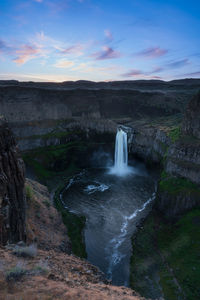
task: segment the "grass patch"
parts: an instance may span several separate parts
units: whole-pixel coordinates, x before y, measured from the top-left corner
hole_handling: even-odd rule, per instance
[[[54,202],[57,209],[61,213],[63,222],[65,225],[67,229],[68,235],[71,241],[72,245],[72,252],[76,255],[82,258],[86,258],[88,256],[87,255],[83,238],[83,230],[85,226],[86,218],[83,216],[79,216],[74,214],[70,212],[66,209],[63,206],[60,200],[60,194],[63,188],[64,187],[61,187],[57,189],[57,190],[54,197]]]
[[[176,127],[170,130],[168,134],[168,135],[173,143],[174,143],[178,140],[180,139],[181,135],[181,129],[179,125],[178,127]]]
[[[162,218],[158,216],[155,212],[149,215],[145,221],[142,229],[140,229],[135,239],[132,241],[133,245],[133,254],[131,259],[130,278],[131,287],[137,291],[143,296],[148,298],[156,295],[160,297],[159,292],[158,283],[164,295],[164,300],[177,300],[181,299],[194,300],[200,299],[200,245],[199,241],[200,231],[200,209],[194,209],[185,214],[177,221],[173,223],[168,223]],[[151,293],[152,285],[154,290],[153,294]],[[159,278],[159,282],[156,281],[155,277]],[[157,274],[154,278],[153,274]]]
[[[196,184],[184,178],[178,178],[168,175],[164,170],[161,175],[161,179],[159,183],[159,191],[162,192],[167,192],[172,195],[176,195],[180,193],[184,193],[189,194],[193,193],[197,194],[197,192],[200,196],[200,187]]]
[[[47,261],[42,261],[41,259],[37,265],[34,265],[36,266],[32,269],[31,274],[34,275],[41,275],[39,274],[46,275],[49,271],[49,267]]]
[[[27,166],[30,166],[34,171],[39,180],[45,181],[52,178],[57,176],[63,172],[67,169],[73,168],[76,164],[76,160],[79,156],[81,152],[86,151],[87,147],[86,143],[78,142],[71,142],[63,145],[43,147],[35,149],[23,154],[23,158]]]

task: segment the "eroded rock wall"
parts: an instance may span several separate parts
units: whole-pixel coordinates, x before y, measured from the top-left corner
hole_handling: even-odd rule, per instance
[[[193,97],[189,104],[187,108],[182,127],[182,132],[187,135],[191,135],[192,136],[200,139],[200,90],[199,93]]]
[[[99,133],[112,131],[120,123],[124,124],[129,120],[156,118],[160,116],[170,116],[178,113],[182,114],[186,105],[191,97],[196,91],[198,86],[198,80],[189,80],[185,82],[180,80],[172,82],[154,81],[124,81],[120,82],[98,83],[84,81],[57,83],[40,83],[9,81],[0,81],[0,113],[6,117],[19,142],[20,150],[27,150],[45,146],[49,143],[55,145],[59,144],[59,140],[51,136],[49,140],[42,136],[51,133],[60,132],[60,128],[63,122],[65,126],[61,131],[66,131],[73,127],[77,126],[86,131],[95,130]]]
[[[8,242],[13,242],[21,240],[25,240],[26,235],[25,224],[25,206],[24,183],[24,164],[22,160],[19,155],[15,140],[8,126],[4,121],[0,120],[0,244],[5,244]]]

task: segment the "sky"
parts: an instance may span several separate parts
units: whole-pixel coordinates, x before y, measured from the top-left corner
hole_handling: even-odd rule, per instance
[[[0,79],[14,79],[22,81],[69,81],[81,80],[104,81],[150,79],[168,80],[187,78],[200,78],[200,0],[80,0],[0,0]]]

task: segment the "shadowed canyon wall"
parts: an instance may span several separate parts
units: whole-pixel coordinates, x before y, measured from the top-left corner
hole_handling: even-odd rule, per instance
[[[15,140],[8,126],[4,121],[0,120],[0,244],[5,244],[8,242],[15,242],[20,240],[24,240],[26,236],[25,229],[25,207],[24,184],[24,164],[22,160],[19,155]]]
[[[166,81],[141,81],[103,82],[98,83],[85,81],[57,83],[22,83],[15,81],[0,81],[0,113],[6,117],[18,139],[18,143],[21,150],[26,150],[48,145],[57,144],[60,142],[57,135],[55,139],[55,133],[71,130],[71,128],[80,128],[89,133],[91,129],[100,132],[116,132],[116,123],[128,123],[136,120],[157,118],[161,116],[169,116],[182,114],[191,96],[198,90],[199,84],[199,80],[184,80],[167,82]]]

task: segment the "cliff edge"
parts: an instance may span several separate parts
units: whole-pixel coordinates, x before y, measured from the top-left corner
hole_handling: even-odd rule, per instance
[[[24,184],[25,180],[24,175],[24,165],[23,161],[20,156],[13,136],[10,130],[4,120],[0,120],[0,244],[5,244],[8,242],[15,242],[26,239],[25,218],[25,207]]]

